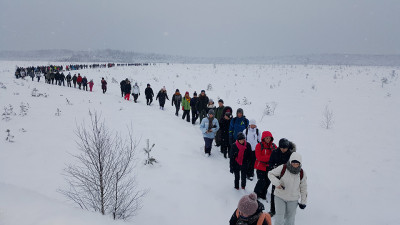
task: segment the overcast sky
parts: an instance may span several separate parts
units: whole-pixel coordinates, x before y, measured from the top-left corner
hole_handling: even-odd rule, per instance
[[[70,49],[75,50],[114,49],[150,53],[157,53],[190,56],[258,56],[291,55],[328,53],[369,54],[400,54],[400,0],[67,0],[0,0],[0,50]]]

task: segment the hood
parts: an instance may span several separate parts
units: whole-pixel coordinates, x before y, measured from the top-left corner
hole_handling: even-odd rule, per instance
[[[296,152],[293,152],[290,157],[289,162],[293,162],[291,161],[296,160],[299,161],[302,165],[302,158],[300,154]]]
[[[295,143],[294,143],[290,141],[289,142],[289,149],[287,149],[291,152],[296,152],[296,147]]]
[[[271,143],[272,143],[274,139],[271,132],[269,131],[265,131],[262,133],[262,137],[261,140],[264,141],[264,138],[267,137],[271,137]]]

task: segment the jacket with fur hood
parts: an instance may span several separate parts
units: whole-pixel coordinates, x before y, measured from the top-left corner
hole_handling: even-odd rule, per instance
[[[296,152],[296,145],[292,142],[289,141],[289,146],[288,150],[284,153],[278,148],[272,152],[268,165],[268,171],[273,169],[279,166],[279,165],[286,164],[288,161],[290,157],[293,152]]]
[[[269,164],[270,158],[271,155],[273,151],[277,149],[277,147],[273,142],[274,139],[270,131],[264,131],[261,138],[261,142],[257,144],[255,150],[256,160],[254,166],[255,169],[263,171],[267,171],[267,168]],[[271,137],[271,142],[268,144],[263,140],[267,137]]]
[[[268,177],[271,181],[271,183],[277,187],[283,185],[284,189],[275,188],[275,196],[279,197],[285,201],[297,201],[301,197],[300,204],[307,204],[307,177],[305,172],[303,170],[303,179],[300,178],[300,173],[296,174],[291,173],[287,168],[283,176],[279,179],[284,165],[280,165],[280,166],[268,172]],[[296,160],[300,162],[300,166],[302,166],[302,158],[300,154],[295,152],[291,154],[289,162]]]

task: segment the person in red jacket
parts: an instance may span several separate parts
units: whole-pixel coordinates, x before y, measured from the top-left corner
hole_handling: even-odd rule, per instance
[[[89,84],[90,92],[92,92],[92,87],[93,89],[94,83],[92,79],[91,79],[89,83],[87,84]]]
[[[266,200],[267,190],[271,182],[268,178],[267,173],[268,175],[267,167],[268,169],[268,163],[273,150],[277,149],[277,146],[273,142],[274,139],[270,131],[264,131],[261,138],[261,142],[257,144],[255,149],[256,161],[254,167],[257,171],[256,170],[258,180],[254,190],[258,197],[259,198]]]
[[[80,74],[78,73],[77,81],[79,88],[80,90],[81,88],[82,82],[82,78]]]

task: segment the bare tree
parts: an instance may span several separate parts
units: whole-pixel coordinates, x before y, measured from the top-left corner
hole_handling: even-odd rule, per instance
[[[327,129],[333,128],[332,127],[334,122],[333,117],[333,112],[330,108],[329,110],[328,104],[325,108],[325,109],[323,113],[323,119],[321,123],[322,127],[326,128]]]
[[[91,122],[88,129],[83,122],[79,127],[77,124],[76,136],[78,137],[77,144],[81,154],[73,156],[77,159],[77,164],[72,164],[67,167],[64,174],[69,185],[68,190],[58,190],[68,198],[77,204],[83,209],[99,212],[104,215],[110,215],[115,219],[121,219],[126,220],[135,215],[141,204],[141,199],[146,192],[136,190],[136,183],[132,173],[134,165],[134,156],[136,144],[132,137],[132,126],[129,130],[129,138],[124,139],[117,133],[113,134],[105,125],[104,121],[101,121],[97,113],[90,114]]]

